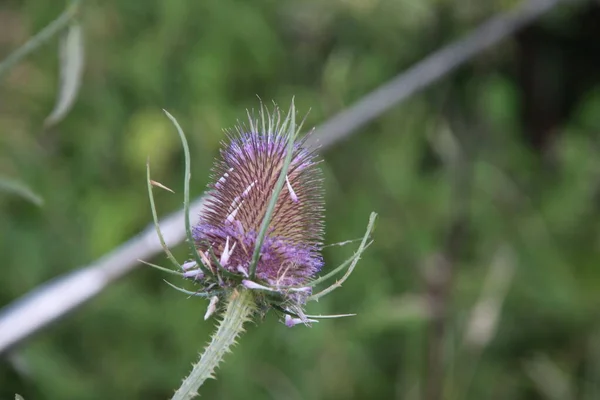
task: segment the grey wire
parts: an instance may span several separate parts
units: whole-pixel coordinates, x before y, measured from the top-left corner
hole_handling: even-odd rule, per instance
[[[92,264],[58,277],[36,288],[2,309],[0,315],[0,354],[4,353],[26,338],[80,306],[97,295],[113,282],[140,265],[137,259],[148,259],[160,252],[162,248],[152,223],[143,231]],[[178,211],[161,220],[161,228],[167,246],[174,246],[183,241],[185,236],[183,211]],[[205,199],[201,197],[190,204],[190,215],[198,215],[203,205]]]
[[[489,19],[464,37],[448,45],[433,53],[399,75],[363,97],[349,108],[341,112],[318,127],[314,135],[306,141],[310,145],[314,145],[318,141],[324,148],[341,140],[399,103],[435,82],[472,58],[487,49],[534,21],[561,2],[574,2],[574,0],[531,0],[522,3],[520,7]]]
[[[446,75],[481,52],[489,48],[539,17],[560,3],[569,0],[529,0],[516,9],[490,19],[463,38],[435,52],[392,80],[384,84],[347,109],[334,116],[317,128],[307,141],[307,145],[324,150],[348,136],[395,105],[408,98]],[[150,258],[162,251],[152,224],[143,231],[92,264],[57,278],[38,287],[0,310],[0,354],[5,353],[27,338],[79,307],[100,293],[112,283],[141,264],[136,260]],[[161,225],[167,245],[174,246],[185,238],[183,211],[178,211],[163,219]],[[191,215],[199,215],[205,198],[200,197],[191,204]]]

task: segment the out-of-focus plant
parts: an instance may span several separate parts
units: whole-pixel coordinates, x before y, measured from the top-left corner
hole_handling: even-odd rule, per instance
[[[72,0],[70,4],[57,18],[52,21],[43,29],[6,57],[0,63],[0,83],[12,68],[52,38],[66,30],[62,38],[59,52],[60,60],[60,83],[55,106],[45,122],[46,127],[54,125],[66,116],[74,103],[80,86],[84,62],[84,52],[82,28],[77,19],[80,8],[80,0]],[[43,204],[43,199],[28,187],[25,183],[0,175],[0,191],[13,193],[39,206]]]

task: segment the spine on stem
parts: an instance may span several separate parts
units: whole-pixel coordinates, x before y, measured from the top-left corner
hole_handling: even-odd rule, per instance
[[[186,400],[194,398],[197,394],[198,389],[206,379],[213,377],[213,373],[225,354],[236,341],[237,337],[244,331],[243,324],[251,319],[249,318],[255,309],[255,303],[252,292],[246,289],[240,289],[232,292],[227,305],[226,310],[216,332],[212,337],[211,341],[189,375],[183,382],[181,386],[175,393],[171,400]]]

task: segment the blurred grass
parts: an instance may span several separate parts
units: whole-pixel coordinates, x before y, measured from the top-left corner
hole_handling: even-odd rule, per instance
[[[456,212],[452,185],[453,169],[444,159],[449,134],[470,162],[472,190],[464,199],[469,209],[467,237],[455,267],[447,340],[448,376],[445,398],[498,399],[549,398],[543,381],[551,382],[554,365],[567,377],[578,398],[593,399],[600,390],[598,307],[600,303],[598,199],[600,106],[598,90],[589,92],[554,143],[551,168],[523,142],[518,88],[506,66],[512,56],[510,42],[483,56],[440,85],[394,109],[324,155],[327,193],[327,243],[360,237],[371,209],[380,214],[374,241],[345,287],[309,309],[312,314],[358,312],[355,318],[319,322],[312,328],[288,329],[272,314],[249,330],[218,372],[218,380],[208,382],[202,390],[203,398],[241,399],[302,398],[308,399],[419,398],[424,384],[428,311],[424,303],[425,273],[433,256],[441,251],[449,225]],[[158,191],[157,205],[163,214],[181,207],[183,164],[180,146],[160,108],[173,112],[188,134],[193,158],[192,197],[202,194],[224,129],[245,118],[245,109],[259,106],[256,96],[286,104],[295,95],[298,111],[310,111],[306,126],[314,126],[427,54],[514,2],[378,1],[172,1],[85,2],[82,11],[88,56],[80,95],[71,113],[57,126],[45,131],[42,125],[55,100],[58,81],[56,40],[14,68],[0,84],[0,176],[22,182],[45,201],[42,208],[0,192],[0,250],[3,274],[0,280],[0,304],[6,304],[50,278],[90,262],[130,237],[151,222],[144,176],[146,156],[152,157],[154,178],[177,191],[176,195]],[[143,268],[116,284],[87,306],[25,344],[0,364],[0,399],[19,393],[27,399],[167,398],[191,367],[214,325],[202,320],[206,304],[202,299],[189,299],[165,285],[159,272]],[[479,361],[469,387],[460,372],[472,361],[472,353],[460,346],[468,314],[476,301],[497,249],[508,245],[516,254],[516,276],[505,303],[498,331]],[[6,55],[62,11],[60,2],[10,2],[0,6],[0,35],[0,56]],[[336,246],[325,249],[326,264],[333,267],[347,259],[353,248]],[[178,248],[175,255],[185,259],[187,250]]]

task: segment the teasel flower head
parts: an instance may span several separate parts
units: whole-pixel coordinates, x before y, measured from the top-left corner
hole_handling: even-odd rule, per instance
[[[274,302],[286,307],[292,304],[301,305],[311,293],[310,287],[302,287],[322,269],[323,261],[321,254],[324,229],[324,211],[323,180],[318,158],[314,151],[305,147],[305,138],[297,139],[298,127],[290,123],[290,115],[283,120],[277,108],[272,114],[262,109],[259,120],[250,117],[247,125],[239,125],[232,131],[227,131],[227,136],[214,167],[205,205],[198,222],[192,229],[194,243],[205,267],[218,276],[217,285],[226,291],[240,284],[262,292],[263,305],[268,306]],[[202,273],[184,271],[184,275],[214,290],[214,283]],[[261,230],[271,205],[271,213],[261,242]],[[280,178],[283,182],[277,197],[273,197]],[[286,165],[286,157],[291,148],[291,157]]]
[[[148,190],[157,232],[168,258],[178,271],[170,270],[151,264],[159,269],[182,276],[192,281],[198,286],[195,292],[175,287],[185,293],[210,299],[205,319],[216,312],[221,300],[231,301],[238,292],[251,292],[252,302],[262,314],[274,308],[285,315],[285,325],[309,324],[317,319],[344,316],[311,316],[303,313],[306,301],[317,300],[340,286],[350,275],[364,250],[369,246],[367,242],[375,220],[375,213],[371,217],[367,231],[357,252],[343,264],[323,276],[315,277],[324,265],[321,254],[324,229],[324,211],[323,180],[317,155],[306,146],[306,137],[297,138],[301,127],[296,125],[294,102],[284,119],[277,108],[271,113],[262,107],[257,119],[250,117],[247,125],[239,125],[227,134],[212,174],[205,201],[197,223],[192,227],[189,215],[190,154],[185,135],[175,119],[167,113],[177,128],[184,147],[186,162],[184,205],[187,238],[193,257],[191,261],[180,264],[166,246],[159,227],[152,193],[152,186],[166,187],[150,179],[150,171],[148,166]],[[328,287],[313,294],[313,288],[333,278],[345,269],[345,274]]]
[[[249,275],[258,234],[284,163],[289,132],[284,132],[277,123],[269,130],[250,122],[248,131],[239,126],[236,133],[230,133],[228,143],[224,143],[220,158],[215,165],[207,203],[193,232],[198,249],[208,257],[211,248],[223,267],[233,274]],[[320,252],[323,238],[323,215],[324,209],[322,177],[315,154],[303,147],[303,140],[294,143],[292,159],[285,177],[285,185],[279,194],[262,244],[256,269],[256,279],[273,287],[286,287],[302,285],[322,268],[323,262]]]

